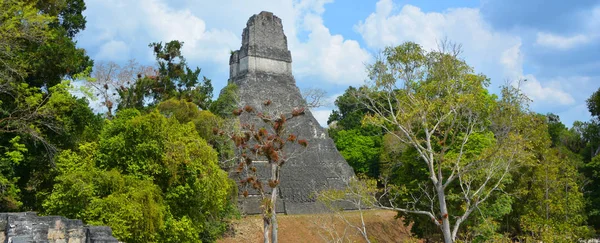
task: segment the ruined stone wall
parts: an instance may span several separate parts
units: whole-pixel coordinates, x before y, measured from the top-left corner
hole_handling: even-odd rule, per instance
[[[115,243],[119,242],[112,236],[112,231],[110,227],[102,226],[87,226],[83,224],[81,220],[73,220],[58,216],[39,216],[34,212],[23,212],[21,213],[0,213],[0,243],[27,243],[31,242],[50,243]]]
[[[291,62],[291,54],[287,46],[287,39],[283,31],[283,27],[281,19],[269,12],[264,11],[259,14],[253,16],[247,21],[247,25],[242,34],[242,46],[240,49],[240,58],[243,58],[247,56],[252,56],[284,61]]]
[[[259,57],[253,56],[247,56],[240,59],[236,59],[235,62],[230,65],[230,76],[233,77],[243,75],[249,72],[254,73],[262,71],[275,74],[284,75],[290,73],[292,71],[290,62]],[[237,52],[235,55],[239,55]]]

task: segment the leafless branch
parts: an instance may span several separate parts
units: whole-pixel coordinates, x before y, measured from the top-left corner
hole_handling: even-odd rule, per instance
[[[326,105],[326,91],[323,90],[318,88],[308,88],[302,90],[302,96],[303,98],[306,102],[306,107],[310,109],[313,108],[317,108]]]

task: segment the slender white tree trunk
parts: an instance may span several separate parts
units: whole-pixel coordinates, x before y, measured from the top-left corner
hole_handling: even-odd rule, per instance
[[[276,212],[276,202],[278,191],[278,187],[274,187],[273,190],[272,197],[273,209],[271,217],[271,226],[272,228],[271,233],[271,237],[272,243],[277,243],[278,241],[278,226]]]
[[[436,188],[439,201],[441,217],[442,223],[441,228],[444,238],[444,242],[447,243],[453,243],[455,239],[453,239],[450,227],[450,222],[449,220],[447,207],[445,198],[445,194],[444,190],[443,185],[436,185]]]
[[[278,184],[275,184],[274,188],[272,188],[271,199],[272,207],[272,211],[270,220],[271,226],[271,237],[272,243],[277,243],[278,241],[278,227],[276,211],[276,203],[278,195]],[[279,180],[279,167],[276,163],[272,163],[271,172],[271,180],[274,181],[278,182]]]
[[[361,232],[364,238],[367,243],[371,243],[367,234],[366,223],[365,225],[364,217],[363,213],[362,206],[361,202],[359,201],[358,205],[358,209],[360,213],[361,223]]]
[[[271,215],[271,241],[272,239],[273,243],[277,243],[277,229],[278,231],[277,224],[277,213],[275,205],[275,201],[273,201],[273,215]],[[277,188],[273,188],[273,195],[274,195],[278,194],[276,192],[278,188],[276,187]]]

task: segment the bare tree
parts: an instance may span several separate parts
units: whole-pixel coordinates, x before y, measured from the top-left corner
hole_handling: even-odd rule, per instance
[[[326,98],[327,92],[322,89],[318,88],[306,88],[308,89],[303,89],[301,93],[303,98],[306,102],[307,106],[307,108],[311,109],[312,108],[317,108],[326,105]]]
[[[126,89],[134,84],[140,78],[148,76],[152,76],[154,72],[152,67],[141,65],[134,60],[130,60],[126,65],[122,66],[113,62],[97,62],[91,75],[91,79],[86,80],[86,86],[91,89],[94,96],[100,99],[102,105],[107,109],[106,114],[109,119],[113,117],[114,109],[121,98],[119,94],[118,90]]]
[[[429,180],[421,183],[419,193],[407,195],[410,200],[400,202],[395,200],[398,190],[386,187],[382,195],[378,200],[378,207],[408,213],[425,215],[440,228],[445,242],[450,243],[455,241],[461,226],[473,211],[477,209],[493,195],[502,191],[510,172],[524,156],[523,149],[526,143],[520,129],[515,129],[524,122],[524,97],[513,87],[505,87],[501,101],[497,101],[487,94],[486,88],[488,81],[484,76],[473,74],[472,68],[459,58],[460,46],[442,42],[438,51],[425,53],[419,45],[410,42],[396,47],[386,48],[383,54],[375,63],[369,66],[371,81],[366,88],[360,90],[356,95],[369,111],[363,122],[380,127],[400,142],[414,149],[419,156],[418,160],[427,168]],[[454,213],[448,210],[448,193],[450,188],[458,189],[463,200],[460,205],[452,205],[452,208],[462,208]],[[381,200],[388,200],[384,204]]]
[[[345,179],[345,189],[341,190],[333,189],[316,192],[317,200],[325,205],[332,212],[335,217],[345,223],[346,227],[353,229],[360,234],[365,241],[369,243],[371,242],[369,238],[364,218],[364,210],[367,209],[376,207],[376,196],[377,190],[376,185],[376,181],[367,179],[363,180],[359,180],[355,177]],[[340,207],[345,203],[350,203],[351,206],[359,212],[360,224],[353,223],[343,215],[343,208]],[[337,232],[328,234],[331,237],[338,236]],[[347,228],[344,232],[342,240],[345,239]],[[326,226],[321,229],[330,230]],[[336,240],[341,238],[332,238]]]
[[[395,198],[390,197],[390,187],[388,182],[384,177],[381,181],[364,176],[358,177],[352,177],[343,179],[344,189],[330,189],[315,191],[318,202],[322,203],[329,209],[330,213],[323,218],[330,218],[329,221],[322,220],[314,223],[322,233],[320,232],[322,238],[329,242],[351,242],[348,236],[352,230],[359,235],[367,242],[371,242],[370,236],[367,230],[367,225],[365,219],[365,212],[368,210],[379,209],[390,210],[389,201],[394,201]],[[354,222],[348,218],[347,212],[343,208],[350,206],[359,214],[359,222]],[[403,232],[410,237],[402,241],[404,242],[412,242],[417,240],[410,236],[410,232],[405,228],[403,228],[407,231]],[[342,222],[345,227],[341,235],[337,226],[336,219]],[[378,187],[378,182],[383,184],[383,188]]]
[[[349,231],[353,228],[353,224],[349,224],[349,221],[342,221],[343,225],[343,230],[340,232],[339,228],[340,224],[340,218],[345,219],[341,212],[337,211],[331,211],[331,213],[323,214],[319,215],[312,223],[317,229],[319,235],[323,241],[328,242],[335,243],[352,242],[349,236]]]
[[[305,108],[296,108],[287,114],[276,111],[269,111],[272,101],[268,100],[263,103],[263,108],[260,113],[254,107],[248,106],[233,111],[234,115],[243,116],[243,120],[250,122],[241,124],[241,132],[230,136],[238,150],[239,160],[236,171],[242,178],[240,183],[243,188],[243,195],[247,198],[250,189],[255,190],[260,198],[262,211],[264,242],[278,242],[278,226],[276,212],[277,212],[276,203],[279,196],[280,170],[285,163],[299,154],[308,146],[307,140],[299,138],[285,129],[288,121],[304,114]],[[260,178],[259,174],[260,170],[265,170],[270,178]],[[215,132],[224,133],[216,128]]]

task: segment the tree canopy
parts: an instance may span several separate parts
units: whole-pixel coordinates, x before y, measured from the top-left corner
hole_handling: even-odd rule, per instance
[[[401,45],[386,48],[378,59],[367,68],[371,79],[365,86],[349,89],[335,101],[338,108],[330,117],[330,133],[340,151],[357,172],[365,172],[365,165],[382,167],[371,177],[383,179],[379,183],[384,185],[374,206],[398,211],[408,224],[412,222],[412,231],[419,237],[436,241],[454,242],[460,240],[483,242],[500,241],[508,235],[522,239],[558,242],[569,242],[589,235],[590,231],[586,225],[586,205],[580,172],[581,160],[575,152],[582,143],[574,133],[578,128],[568,130],[555,115],[541,116],[528,110],[528,100],[516,86],[505,86],[499,97],[488,92],[489,79],[473,70],[460,56],[460,47],[444,41],[440,50],[427,52],[416,43],[408,42]]]
[[[46,213],[64,215],[85,220],[87,223],[111,226],[117,238],[130,242],[167,241],[168,237],[182,238],[189,237],[185,235],[172,235],[179,230],[170,228],[181,224],[196,233],[193,239],[198,240],[202,237],[206,240],[214,239],[223,226],[219,216],[227,211],[233,185],[224,171],[218,167],[217,154],[198,133],[193,123],[180,123],[174,118],[167,118],[156,111],[143,115],[138,110],[124,110],[117,113],[116,117],[104,126],[98,142],[82,144],[77,152],[65,150],[58,156],[56,172],[57,176],[53,192],[44,203]]]

